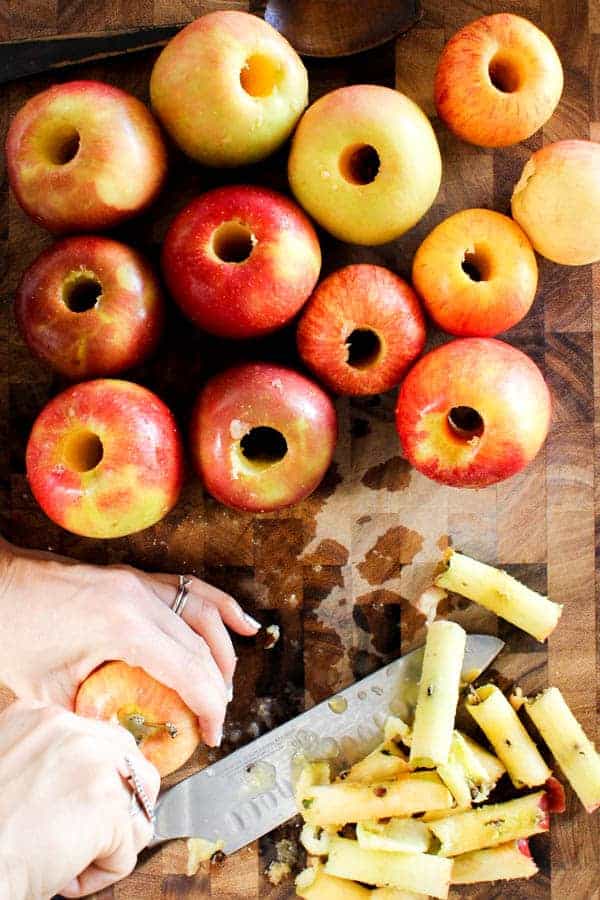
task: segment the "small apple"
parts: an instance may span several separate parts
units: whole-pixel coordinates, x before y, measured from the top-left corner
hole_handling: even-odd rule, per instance
[[[456,487],[484,487],[516,474],[532,460],[542,446],[548,432],[551,416],[551,400],[549,390],[539,369],[527,355],[505,343],[491,338],[465,338],[452,341],[428,353],[416,363],[401,386],[396,411],[396,426],[405,455],[413,466],[429,478]]]
[[[110,228],[139,212],[153,201],[163,184],[167,166],[166,151],[159,127],[146,107],[138,99],[115,87],[96,81],[74,81],[54,86],[34,96],[18,111],[9,128],[6,144],[8,176],[11,188],[24,211],[37,223],[55,233],[102,230]]]
[[[256,362],[239,365],[213,377],[201,392],[194,410],[191,426],[191,445],[194,462],[207,490],[222,503],[235,508],[256,512],[277,510],[298,502],[310,494],[321,481],[332,459],[337,436],[337,420],[334,406],[323,390],[307,378],[289,369],[267,363]]]
[[[164,317],[164,302],[157,278],[144,258],[131,248],[114,240],[97,236],[67,237],[42,252],[22,277],[15,299],[15,315],[21,332],[31,351],[67,378],[75,380],[118,374],[143,362],[156,348],[161,334]]]
[[[183,766],[201,741],[197,718],[175,691],[164,686],[148,675],[142,668],[132,667],[120,660],[104,664],[93,672],[81,685],[75,699],[75,712],[81,716],[120,724],[134,736],[141,752],[157,769],[162,778]]]
[[[115,538],[131,534],[153,525],[166,515],[177,501],[183,478],[183,447],[174,418],[163,402],[147,388],[122,380],[98,379],[70,387],[47,404],[35,422],[27,445],[26,458],[27,477],[34,496],[48,517],[66,530],[90,538]]]
[[[211,333],[228,338],[246,338],[259,336],[280,328],[293,317],[307,300],[319,276],[321,261],[320,245],[313,226],[301,210],[285,196],[261,187],[249,186],[229,186],[215,189],[194,200],[179,213],[170,226],[163,245],[162,268],[168,288],[185,315],[199,327]]]
[[[529,138],[551,117],[560,99],[563,87],[563,71],[557,52],[548,37],[529,20],[510,13],[499,13],[480,18],[466,25],[445,46],[437,67],[434,90],[436,107],[440,117],[457,136],[473,144],[490,147],[508,146]]]
[[[583,265],[600,260],[600,143],[584,140],[566,140],[547,145],[534,153],[526,164],[512,195],[512,215],[527,234],[535,249],[546,258],[564,265]]]
[[[533,302],[537,286],[537,265],[534,252],[526,235],[513,220],[495,211],[484,209],[468,209],[459,212],[442,221],[422,242],[413,261],[412,280],[432,319],[443,330],[457,336],[494,336],[512,327],[526,315]]]
[[[221,10],[205,15],[188,25],[169,42],[160,55],[153,69],[150,85],[152,107],[173,139],[185,153],[204,165],[226,167],[254,163],[273,153],[289,136],[308,101],[308,81],[306,69],[296,52],[282,35],[262,19],[241,11]]]
[[[408,367],[423,350],[426,334],[424,319],[417,296],[408,284],[389,270],[377,265],[359,264],[345,267],[335,272],[320,283],[302,313],[297,332],[298,351],[304,362],[328,388],[340,394],[365,395],[386,392],[397,385]]]
[[[288,176],[293,193],[307,212],[330,233],[343,241],[366,245],[380,244],[395,239],[414,226],[432,204],[439,189],[441,177],[441,158],[436,138],[428,119],[417,105],[406,96],[390,88],[374,85],[352,85],[334,90],[314,102],[301,119],[294,136],[288,164]]]

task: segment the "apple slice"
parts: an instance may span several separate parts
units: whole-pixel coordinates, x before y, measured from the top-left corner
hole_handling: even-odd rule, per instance
[[[184,703],[176,692],[153,679],[142,668],[132,667],[121,661],[114,661],[103,665],[92,673],[80,686],[75,703],[75,712],[81,716],[119,723],[133,735],[141,751],[163,777],[181,767],[193,753],[200,741],[200,734],[197,717]]]

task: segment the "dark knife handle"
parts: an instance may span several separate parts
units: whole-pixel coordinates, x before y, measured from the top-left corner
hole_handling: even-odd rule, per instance
[[[140,51],[162,46],[183,27],[183,23],[164,26],[152,26],[136,29],[88,34],[62,35],[40,39],[0,42],[0,84],[5,84],[14,80],[75,64],[90,62],[128,53]]]

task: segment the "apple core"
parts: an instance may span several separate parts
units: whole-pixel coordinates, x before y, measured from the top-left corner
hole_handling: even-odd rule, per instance
[[[62,449],[62,457],[65,467],[73,471],[80,473],[90,472],[98,467],[104,457],[104,449],[103,444],[99,436],[90,430],[80,430],[66,436]]]
[[[491,260],[490,255],[486,249],[476,245],[472,251],[465,251],[461,265],[463,271],[471,281],[476,282],[486,281],[490,278],[491,270]]]
[[[219,260],[226,263],[243,263],[250,257],[257,242],[256,238],[249,227],[241,222],[233,220],[222,223],[213,233],[212,240],[212,250]]]
[[[380,166],[380,158],[376,148],[369,144],[355,144],[348,147],[342,152],[339,163],[340,172],[345,180],[351,184],[358,185],[365,185],[374,182],[379,172]]]
[[[489,64],[488,69],[489,76],[492,86],[502,93],[513,93],[519,90],[522,84],[521,72],[518,63],[505,51],[500,51],[494,55]]]
[[[46,142],[45,147],[46,153],[49,160],[53,165],[62,166],[72,161],[78,154],[80,147],[80,136],[79,132],[75,127],[61,122],[61,127],[50,134]]]
[[[64,281],[62,289],[62,301],[72,313],[82,313],[91,310],[97,306],[102,295],[102,285],[93,272],[84,270],[71,272]]]
[[[459,438],[466,442],[481,437],[484,431],[484,422],[482,417],[478,411],[471,407],[467,406],[458,406],[452,408],[448,414],[447,419],[450,430],[454,436]]]
[[[245,92],[253,97],[260,98],[269,97],[281,79],[282,71],[281,65],[269,56],[262,54],[252,54],[246,61],[240,72],[240,83]]]
[[[360,369],[364,369],[375,364],[378,360],[382,351],[382,343],[380,337],[374,330],[365,327],[354,329],[348,337],[345,342],[347,349],[347,363],[354,368]]]
[[[265,469],[279,462],[286,456],[288,449],[287,441],[281,432],[269,426],[258,426],[250,429],[240,442],[240,450],[246,461],[257,469]]]

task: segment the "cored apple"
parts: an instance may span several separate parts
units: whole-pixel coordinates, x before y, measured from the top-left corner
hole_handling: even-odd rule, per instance
[[[321,481],[332,459],[337,435],[337,421],[334,406],[325,392],[309,379],[287,368],[267,363],[256,362],[239,365],[213,377],[201,392],[194,410],[191,426],[191,446],[194,462],[207,490],[222,503],[235,508],[256,512],[276,510],[300,501],[310,494]]]
[[[8,131],[6,153],[9,182],[20,205],[34,221],[53,232],[59,233],[108,229],[137,213],[151,203],[161,188],[166,174],[166,151],[159,127],[149,111],[138,99],[113,86],[96,81],[73,81],[55,85],[31,98],[17,113]]]
[[[289,182],[297,200],[316,221],[337,238],[349,242],[366,245],[380,244],[398,237],[415,225],[433,203],[439,188],[441,176],[441,159],[436,137],[426,116],[412,100],[397,91],[377,85],[354,85],[337,89],[318,99],[303,116],[294,135],[288,166]]]
[[[537,264],[531,244],[522,229],[508,217],[488,209],[467,209],[454,214],[439,224],[422,242],[413,261],[412,280],[432,319],[441,328],[451,334],[461,336],[494,336],[512,327],[526,315],[533,302],[537,286]]]
[[[192,754],[200,742],[200,733],[197,718],[175,691],[166,687],[148,675],[142,668],[132,667],[121,661],[114,661],[103,665],[92,673],[80,686],[75,702],[75,712],[84,717],[107,721],[123,726],[133,735],[142,753],[157,769],[160,775],[164,777],[182,766]]]
[[[551,418],[551,400],[549,390],[539,369],[527,355],[505,343],[491,338],[465,338],[452,341],[430,352],[417,362],[402,384],[396,410],[396,425],[404,453],[412,465],[429,478],[456,487],[484,487],[516,474],[534,458],[546,438]]]
[[[526,164],[512,195],[512,215],[526,232],[534,247],[540,254],[555,262],[565,265],[582,265],[600,260],[600,143],[584,140],[566,140],[547,145],[534,153]]]
[[[308,83],[306,69],[295,51],[282,35],[262,19],[241,11],[222,10],[207,14],[188,25],[170,41],[160,55],[153,69],[150,85],[152,107],[173,139],[189,156],[206,165],[225,167],[254,163],[273,153],[289,136],[307,103]]]
[[[416,294],[404,280],[382,266],[359,264],[345,267],[335,272],[319,284],[303,312],[298,326],[297,337],[298,350],[304,362],[329,389],[341,394],[360,395],[386,392],[397,385],[408,367],[423,350],[426,336],[424,317]]]
[[[67,530],[90,538],[115,538],[134,533],[155,524],[175,505],[181,488],[183,473],[183,447],[174,418],[169,410],[157,396],[142,386],[121,380],[99,379],[70,387],[47,404],[35,421],[28,443],[26,457],[27,476],[34,496],[48,517]]]
[[[124,244],[100,236],[82,236],[63,239],[44,251],[24,274],[16,294],[15,315],[22,334],[31,351],[69,379],[78,380],[117,374],[142,362],[155,350],[161,334],[164,317],[164,302],[158,281],[149,265],[140,254]]]
[[[295,315],[308,298],[319,276],[321,261],[320,245],[313,226],[301,210],[289,199],[268,189],[252,186],[230,186],[213,190],[192,201],[173,221],[164,240],[162,259],[163,272],[171,294],[187,317],[205,331],[228,338],[247,338],[262,335],[281,327]]]
[[[458,137],[477,145],[492,147],[508,146],[528,138],[550,118],[560,99],[563,86],[563,71],[557,52],[548,37],[529,20],[510,13],[497,13],[469,23],[450,40],[443,50],[436,71],[434,93],[439,116]]]

